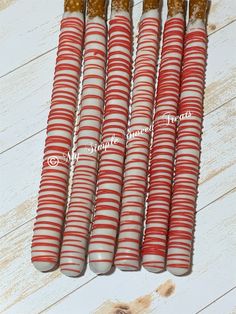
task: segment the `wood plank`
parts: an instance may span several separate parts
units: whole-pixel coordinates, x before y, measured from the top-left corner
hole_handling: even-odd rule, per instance
[[[109,276],[100,276],[95,280],[82,288],[75,291],[60,301],[43,312],[44,313],[61,313],[66,312],[71,314],[77,313],[78,309],[83,313],[95,313],[99,307],[101,311],[96,313],[110,313],[103,311],[101,305],[107,302],[112,305],[110,302],[115,302],[128,303],[138,298],[141,302],[144,300],[149,300],[148,295],[150,295],[152,299],[148,313],[158,313],[162,314],[182,313],[184,314],[195,313],[211,302],[226,291],[232,288],[236,283],[236,275],[234,270],[234,266],[236,262],[236,253],[235,249],[236,241],[235,235],[236,231],[236,216],[233,205],[236,195],[236,189],[209,206],[204,210],[197,214],[193,271],[190,276],[182,277],[175,277],[167,272],[155,275],[143,270],[139,272],[125,272],[117,271],[113,274]],[[171,280],[175,289],[169,297],[162,297],[155,290],[167,280]]]
[[[236,3],[235,1],[229,2],[231,1],[223,1],[213,0],[211,1],[210,2],[210,7],[208,17],[208,33],[210,34],[215,32],[221,29],[226,25],[233,22],[236,18],[236,13],[235,15],[236,9]]]
[[[56,47],[57,43],[59,27],[59,23],[63,10],[63,0],[57,0],[51,1],[43,0],[39,1],[35,0],[30,1],[26,0],[19,0],[17,1],[1,1],[0,10],[1,30],[0,34],[1,48],[0,54],[1,64],[0,76],[6,75],[9,72],[52,49]]]
[[[45,128],[50,105],[50,96],[52,88],[52,78],[54,69],[55,57],[55,51],[52,52],[44,56],[40,60],[35,61],[15,72],[9,75],[5,79],[1,79],[0,90],[2,96],[0,102],[1,114],[2,114],[0,135],[1,133],[1,151],[3,151],[14,145],[18,142],[22,141]]]
[[[0,92],[2,96],[0,102],[0,113],[2,117],[2,122],[0,132],[2,139],[0,153],[10,148],[45,128],[49,109],[56,53],[55,49],[23,67],[1,79]],[[236,68],[236,58],[231,57],[233,52],[236,48],[236,40],[235,36],[231,37],[232,33],[236,32],[236,22],[209,37],[208,62],[206,82],[205,113],[209,112],[236,96],[236,91],[234,87],[236,83],[236,78],[235,74]],[[141,2],[134,9],[134,25],[137,26],[137,21],[141,11]],[[22,116],[22,112],[28,113]]]
[[[197,313],[196,314],[200,313],[203,314],[235,314],[236,312],[236,287],[234,287],[228,292],[219,297],[205,308],[201,310]]]
[[[64,4],[64,0],[57,0],[51,1],[43,0],[39,1],[35,0],[31,1],[25,0],[16,1],[10,0],[7,1],[3,0],[0,4],[0,16],[2,29],[0,33],[1,47],[0,55],[1,61],[0,77],[3,77],[12,72],[45,54],[52,50],[56,50],[59,32],[60,22],[63,12]],[[141,7],[141,0],[134,0],[133,2],[134,6],[139,3],[139,10]]]
[[[32,233],[32,220],[35,214],[37,193],[40,176],[42,152],[45,135],[44,131],[33,136],[45,128],[48,111],[55,57],[55,48],[58,35],[58,23],[61,16],[62,0],[46,1],[9,0],[0,3],[0,18],[5,17],[0,31],[1,47],[0,56],[4,56],[3,69],[14,72],[1,79],[0,88],[2,102],[0,112],[4,125],[2,133],[4,140],[2,151],[24,140],[24,142],[1,155],[1,170],[4,176],[4,188],[1,207],[1,229],[3,238],[0,244],[0,252],[1,280],[3,288],[0,309],[10,313],[38,313],[63,298],[64,301],[48,310],[54,312],[59,307],[59,311],[68,310],[70,303],[65,296],[76,290],[72,311],[87,313],[87,309],[83,312],[83,304],[91,303],[91,299],[83,300],[84,294],[91,295],[87,287],[98,287],[91,289],[93,296],[102,291],[101,287],[110,287],[104,290],[104,295],[92,303],[94,309],[107,299],[111,290],[110,299],[119,297],[121,301],[129,301],[154,290],[167,279],[172,279],[176,286],[176,294],[166,299],[158,297],[154,291],[153,313],[175,313],[179,301],[172,302],[174,296],[184,304],[186,298],[195,305],[198,294],[200,299],[199,310],[211,303],[229,288],[235,277],[226,273],[235,262],[235,253],[229,239],[234,228],[235,218],[232,207],[235,197],[225,201],[229,196],[220,197],[235,186],[235,163],[232,152],[235,146],[233,117],[230,121],[230,115],[234,114],[233,107],[235,100],[216,110],[221,105],[236,96],[234,91],[235,79],[235,65],[232,55],[236,44],[231,36],[235,31],[235,23],[231,24],[234,19],[236,2],[231,0],[226,3],[216,0],[211,8],[212,12],[209,19],[209,31],[215,35],[210,36],[209,61],[208,68],[205,113],[213,112],[204,120],[205,132],[203,142],[202,165],[200,192],[198,206],[199,210],[213,201],[214,203],[201,211],[198,216],[203,215],[204,219],[198,220],[196,238],[196,252],[194,260],[196,267],[193,274],[185,278],[175,278],[165,273],[157,276],[143,271],[139,273],[121,273],[117,271],[110,276],[102,277],[103,281],[94,284],[98,279],[89,283],[95,276],[88,270],[83,278],[73,280],[60,275],[58,271],[48,274],[42,274],[34,270],[30,262],[30,245]],[[34,58],[38,59],[14,71],[13,69]],[[134,15],[136,22],[141,8],[139,3],[139,8]],[[228,298],[234,312],[232,301],[233,294]],[[38,58],[39,55],[53,48],[53,50]],[[209,298],[203,295],[205,291],[210,291]],[[190,303],[186,313],[192,312]],[[211,208],[211,214],[204,215]],[[30,21],[25,21],[26,13]],[[29,49],[25,49],[26,45],[30,43]],[[221,308],[225,309],[223,299]],[[48,12],[43,10],[46,4]],[[60,8],[57,15],[54,10]],[[13,54],[17,49],[17,57]],[[228,260],[223,264],[225,256]],[[221,198],[215,203],[215,198]],[[214,267],[214,257],[217,262]],[[55,6],[56,1],[61,4]],[[218,306],[213,313],[217,313]],[[185,314],[185,309],[180,312]],[[88,286],[82,286],[88,282]]]
[[[17,213],[14,211],[4,217],[2,227],[4,231],[11,231],[11,228],[18,228],[1,239],[2,254],[1,255],[0,268],[2,272],[2,279],[6,286],[7,291],[11,288],[12,293],[3,296],[3,308],[18,303],[25,307],[31,299],[30,311],[34,305],[47,307],[92,278],[93,276],[89,270],[82,279],[74,280],[62,279],[58,272],[42,275],[35,271],[30,263],[30,244],[32,233],[32,221],[26,222],[34,216],[35,212],[34,207],[37,203],[31,200],[19,209]],[[203,150],[204,164],[202,169],[205,169],[204,178],[200,187],[202,190],[199,195],[198,207],[200,210],[199,204],[206,206],[208,202],[212,201],[226,192],[226,188],[231,189],[236,186],[233,174],[235,170],[234,156],[228,151],[229,147],[234,148],[236,143],[232,141],[233,120],[229,114],[235,105],[235,101],[232,101],[227,104],[206,117],[205,122],[205,134]],[[164,276],[156,277],[155,282],[149,281],[154,279],[156,276],[145,272],[144,277],[140,283],[140,295],[152,287],[161,283],[165,280],[171,278],[167,273]],[[19,178],[24,178],[31,173],[33,178],[29,179],[29,186],[33,184],[34,179],[40,177],[33,168],[34,164],[30,159],[26,163],[24,167],[19,163]],[[210,240],[202,237],[202,232],[201,225],[206,226],[201,221],[197,223],[199,230],[196,234],[197,241],[195,246],[197,251],[200,250],[201,254],[206,254],[207,247],[204,243]],[[212,250],[215,246],[220,246],[222,241],[228,241],[228,237],[219,238],[223,231],[221,230],[219,235],[211,238],[212,244],[211,254],[208,259],[214,259],[217,252],[213,254]],[[126,279],[132,282],[140,273],[133,273],[125,274],[116,272],[115,278]],[[37,139],[34,143],[35,136],[29,146],[32,147],[33,161],[40,157],[38,153],[34,151],[34,147],[37,146]],[[189,278],[199,275],[200,279],[203,273],[208,273],[211,266],[207,266],[199,273],[198,268]],[[227,201],[225,205],[219,205],[220,208],[226,208],[227,211],[232,210],[233,202],[230,197],[231,203]],[[54,292],[55,286],[59,290],[48,300],[42,297],[50,291]],[[194,264],[205,265],[203,261],[199,261],[200,256],[194,258]],[[10,189],[15,192],[20,185],[15,176],[15,186]],[[206,232],[218,232],[218,227],[214,226]],[[222,144],[217,148],[219,155],[216,155],[216,149],[218,143]],[[146,277],[148,280],[143,288],[143,281]],[[212,203],[211,208],[215,208],[218,203]],[[12,288],[8,280],[15,282]],[[224,123],[228,124],[228,128],[221,127]],[[208,207],[200,212],[202,216]],[[212,219],[205,218],[206,224]],[[215,213],[211,211],[213,222]],[[136,287],[139,284],[136,282],[131,284]],[[219,133],[215,126],[219,125]],[[20,228],[16,227],[25,222]],[[40,164],[40,159],[35,163]],[[9,221],[12,221],[9,229]],[[23,151],[28,151],[25,147]],[[115,283],[119,279],[114,279]],[[64,286],[64,281],[66,284],[66,289]],[[223,243],[222,248],[226,245]],[[32,158],[30,154],[28,158]],[[222,252],[220,248],[218,252]],[[14,164],[14,169],[17,168]],[[224,155],[223,159],[220,157]],[[31,283],[29,286],[29,279]]]
[[[40,180],[43,147],[45,134],[39,134],[29,140],[0,156],[1,176],[4,180],[1,186],[0,199],[1,197],[1,215],[0,224],[1,226],[0,237],[11,230],[31,219],[35,216],[37,203],[37,196]]]
[[[1,79],[0,92],[2,96],[0,102],[0,111],[2,115],[2,120],[0,132],[2,138],[0,152],[7,150],[18,143],[26,139],[36,133],[43,130],[46,126],[50,102],[56,56],[56,48],[48,53],[33,61],[23,67]],[[134,25],[137,25],[141,9],[142,3],[137,0],[134,2],[135,6]],[[22,115],[22,112],[26,112],[28,115]],[[23,89],[25,93],[21,93]],[[22,129],[22,124],[25,127]]]
[[[75,309],[85,310],[87,314],[88,305],[92,301],[85,303],[82,301],[84,297],[92,294],[96,297],[102,285],[104,292],[103,297],[99,296],[98,301],[92,303],[93,306],[101,303],[108,298],[117,299],[127,302],[143,294],[149,293],[167,279],[172,279],[176,284],[177,301],[181,293],[185,295],[191,286],[192,297],[201,301],[201,295],[197,298],[195,298],[195,293],[199,293],[200,287],[204,287],[202,294],[206,291],[211,291],[212,287],[219,286],[223,289],[226,283],[231,283],[233,271],[229,276],[223,275],[224,271],[218,271],[219,268],[231,272],[229,266],[233,267],[235,261],[234,244],[229,242],[227,237],[225,237],[225,232],[232,236],[235,231],[235,219],[235,215],[228,218],[228,210],[233,214],[232,205],[235,198],[235,194],[226,202],[220,202],[216,207],[215,203],[211,205],[211,212],[206,217],[204,211],[202,218],[197,220],[197,224],[195,249],[195,265],[194,272],[191,276],[184,278],[176,278],[166,273],[157,276],[143,271],[142,277],[140,273],[125,273],[117,272],[108,277],[103,277],[103,282],[99,282],[95,288],[91,287],[96,283],[88,284],[89,291],[82,292],[78,292],[79,287],[94,276],[88,271],[85,277],[73,280],[63,277],[57,272],[49,274],[41,274],[33,269],[30,264],[29,249],[30,243],[31,223],[29,223],[7,236],[1,244],[1,258],[0,263],[4,294],[1,296],[2,304],[0,308],[2,310],[8,308],[9,313],[37,313],[44,308],[40,306],[49,306],[63,296],[62,301],[48,312],[61,313],[65,310],[69,310],[73,314]],[[221,284],[216,280],[212,284],[212,278],[207,278],[207,286],[201,281],[213,268],[215,272],[214,276],[220,273],[222,278]],[[158,297],[154,294],[158,308],[158,313],[174,313],[166,311],[166,305],[164,305],[164,312],[160,311],[160,304],[166,301]],[[220,265],[214,265],[214,261],[220,259],[222,264],[225,258],[231,261],[226,263],[226,267],[222,268],[224,264]],[[131,291],[130,286],[125,288],[124,282],[130,282],[131,287],[136,287],[131,298],[130,295]],[[194,282],[200,286],[196,288],[188,279],[194,276]],[[64,296],[68,293],[76,289],[77,290],[66,299]],[[222,217],[217,217],[217,224],[215,224],[215,216],[220,213]],[[122,289],[125,289],[124,294],[121,298],[119,294]],[[226,213],[222,212],[221,208],[226,208]],[[181,286],[186,281],[186,288]],[[182,313],[190,313],[190,311],[186,312],[182,309]],[[230,246],[233,252],[228,252]],[[203,231],[201,226],[205,226]],[[83,287],[83,291],[88,288]],[[194,300],[190,299],[190,304]],[[72,309],[69,304],[73,304]],[[197,281],[199,276],[200,282]],[[120,277],[120,281],[116,282]],[[222,253],[222,246],[224,249]]]
[[[0,237],[34,217],[36,212],[38,188],[40,179],[43,146],[45,134],[40,133],[3,154],[0,158],[0,163],[1,173],[4,178],[3,188],[0,195],[1,203],[1,224]],[[221,196],[234,187],[234,180],[236,168],[234,157],[230,150],[236,149],[236,144],[232,137],[233,131],[236,127],[233,121],[235,103],[236,99],[231,101],[224,106],[206,116],[204,120],[204,129],[202,147],[202,156],[200,182],[198,204],[199,209],[207,205],[216,198]],[[226,129],[225,125],[229,126]]]
[[[0,165],[2,176],[4,179],[4,186],[0,194],[1,204],[1,222],[0,237],[34,217],[36,212],[38,188],[40,179],[43,146],[45,134],[40,133],[10,150],[0,156]],[[224,106],[206,116],[204,120],[204,129],[202,147],[202,156],[200,182],[198,204],[199,209],[205,206],[231,189],[236,185],[236,178],[232,174],[236,169],[235,157],[231,152],[236,149],[236,143],[233,135],[236,130],[236,126],[234,121],[236,98]]]
[[[236,139],[233,132],[235,123],[234,123],[236,112],[235,110],[236,98],[205,117],[203,123],[202,146],[199,185],[199,196],[197,202],[197,208],[202,208],[231,189],[231,188],[236,186],[236,177],[232,175],[235,171],[235,166],[236,158],[232,153],[232,149],[236,151]]]
[[[0,34],[1,46],[0,57],[2,61],[1,65],[0,76],[5,75],[9,72],[36,58],[50,50],[56,48],[59,28],[58,26],[63,10],[63,0],[57,0],[51,1],[43,0],[39,1],[35,0],[30,1],[26,0],[4,0],[0,2],[0,8],[1,30]],[[234,0],[229,0],[226,2],[218,0],[213,1],[209,12],[208,29],[209,33],[215,32],[235,20],[236,4]],[[166,6],[164,6],[162,11],[163,21],[166,16]],[[134,0],[134,4],[141,1]],[[17,50],[17,58],[14,56]]]
[[[94,277],[95,275],[89,271],[86,272],[86,276],[74,280],[64,276],[58,271],[46,274],[41,273],[34,268],[30,260],[30,251],[32,232],[33,222],[31,221],[9,234],[0,241],[0,272],[1,278],[0,301],[0,312],[5,311],[11,313],[37,313],[41,310],[73,290],[84,284]],[[17,308],[12,307],[15,303]]]

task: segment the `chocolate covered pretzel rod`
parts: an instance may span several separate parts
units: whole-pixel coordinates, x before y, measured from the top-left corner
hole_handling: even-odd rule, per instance
[[[170,272],[176,275],[182,275],[188,273],[191,267],[191,262],[193,235],[198,178],[199,174],[200,152],[200,144],[202,128],[203,110],[203,101],[207,47],[206,20],[207,0],[190,0],[190,20],[188,24],[185,42],[183,68],[181,83],[181,93],[179,111],[179,115],[185,115],[188,111],[192,115],[186,119],[182,119],[178,125],[176,155],[176,163],[173,192],[168,246],[167,267]]]
[[[75,155],[77,160],[75,165],[69,206],[67,214],[61,253],[60,267],[62,272],[66,275],[71,276],[76,276],[80,275],[84,268],[88,242],[90,224],[94,201],[94,197],[96,189],[98,150],[95,149],[99,142],[100,138],[100,129],[102,120],[104,99],[105,77],[106,51],[106,41],[105,0],[88,0],[88,13],[85,34],[85,41],[83,82],[79,125],[77,134]]]
[[[129,101],[130,91],[132,42],[131,37],[132,32],[131,21],[129,10],[130,5],[129,0],[112,0],[112,16],[110,22],[108,49],[107,79],[105,97],[105,111],[102,132],[102,142],[107,146],[101,153],[99,168],[97,196],[95,207],[95,213],[90,240],[89,251],[90,268],[96,273],[106,273],[111,269],[113,262],[119,219],[121,194],[125,148]]]
[[[71,0],[65,2],[65,12],[61,24],[61,29],[58,48],[51,104],[48,120],[47,133],[44,152],[43,165],[38,202],[38,206],[32,243],[32,261],[35,267],[41,271],[48,271],[53,269],[58,263],[62,232],[62,228],[64,221],[64,213],[66,204],[69,172],[69,161],[65,161],[65,156],[71,151],[73,130],[74,130],[75,112],[77,101],[81,63],[84,24],[83,9],[83,1],[79,0]]]
[[[147,212],[145,236],[142,248],[143,266],[148,270],[152,272],[159,272],[165,269],[165,265],[169,212],[170,208],[173,171],[173,162],[175,149],[176,129],[175,119],[177,114],[177,106],[179,99],[180,75],[182,63],[182,57],[185,27],[184,10],[184,0],[168,0],[168,18],[164,26],[163,43],[158,85],[154,122],[153,143],[151,151],[150,170],[150,183]]]
[[[143,7],[143,13],[139,25],[138,44],[137,49],[133,82],[132,109],[130,121],[130,128],[127,142],[122,201],[118,246],[115,259],[115,265],[122,270],[136,270],[140,268],[140,243],[142,236],[144,211],[147,183],[147,175],[149,152],[151,129],[155,89],[156,74],[159,44],[159,32],[160,28],[159,11],[159,0],[144,0]]]

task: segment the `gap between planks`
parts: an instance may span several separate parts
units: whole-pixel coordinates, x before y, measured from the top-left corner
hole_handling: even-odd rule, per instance
[[[97,274],[96,276],[89,280],[85,283],[77,288],[73,289],[74,290],[68,293],[58,300],[42,310],[37,314],[42,314],[49,310],[51,308],[58,304],[60,302],[79,290],[81,288],[85,286],[99,277]],[[207,307],[208,308],[216,302],[232,291],[236,288],[236,286],[235,286],[228,290],[220,296],[218,297],[194,314],[197,314],[204,311]],[[207,207],[215,203],[229,194],[231,194],[235,189],[236,191],[236,187],[232,188],[232,189],[225,193],[215,200],[211,202],[207,205],[200,209],[196,212],[196,215],[200,214],[203,212],[202,209]]]
[[[232,189],[233,188],[231,187],[235,185],[231,185],[230,190],[229,188],[227,193],[227,191],[223,191],[225,192],[225,195],[229,194]],[[212,203],[216,203],[216,199],[214,202],[209,202]],[[201,209],[206,206],[204,205],[205,206],[201,206]],[[222,194],[220,198],[222,199],[223,195],[222,197]],[[228,286],[227,289],[229,288]],[[76,284],[78,284],[77,282]],[[60,297],[59,295],[58,297]],[[219,194],[218,195],[219,197]],[[199,215],[198,216],[199,218]],[[32,222],[32,219],[31,220]],[[74,287],[75,289],[75,286]]]
[[[46,128],[43,128],[24,138],[20,140],[21,139],[18,139],[19,141],[15,143],[9,143],[12,144],[10,147],[5,147],[5,149],[4,150],[0,152],[0,155],[5,154],[3,153],[7,152],[12,149],[28,140],[42,132],[45,131]],[[231,21],[226,24],[222,27],[220,28],[221,30],[227,27],[232,24],[235,20],[233,22]],[[209,33],[209,37],[213,34],[217,33],[218,31],[218,29],[215,30],[215,31],[210,34]],[[138,2],[133,6],[136,7],[142,2]],[[54,48],[49,50],[50,52],[56,49],[57,48]],[[40,57],[36,57],[38,58],[34,58],[33,60],[40,59]],[[47,53],[45,53],[40,56],[44,56],[48,54]],[[228,101],[220,105],[222,106],[229,101],[227,100]],[[218,107],[214,109],[215,110],[219,108],[220,107]],[[32,62],[27,62],[27,64],[31,63]],[[235,98],[233,98],[229,100],[233,100]],[[213,110],[212,111],[209,112],[213,112]],[[207,115],[206,113],[205,117]],[[12,72],[14,72],[13,70]]]
[[[198,314],[201,313],[205,310],[207,309],[215,303],[224,297],[228,294],[232,292],[232,291],[236,289],[236,286],[234,286],[234,287],[230,289],[220,296],[213,301],[197,312],[194,314]]]
[[[18,70],[34,61],[41,58],[41,57],[46,55],[51,52],[57,49],[59,47],[57,46],[54,47],[39,55],[33,58],[19,66],[11,70],[0,76],[0,80],[1,79]],[[133,4],[131,8],[133,8],[140,4],[143,1],[141,1],[137,2],[134,6]],[[109,19],[108,17],[107,22],[109,22],[110,18]]]
[[[57,46],[54,47],[41,54],[36,57],[33,58],[19,66],[11,70],[0,76],[0,80],[1,79],[18,70],[36,60],[41,58],[41,57],[46,55],[51,52],[57,49],[59,47]],[[236,19],[233,19],[226,24],[221,27],[218,28],[218,29],[210,31],[208,36],[209,38],[212,34],[213,35],[236,21]],[[131,6],[131,9],[139,5],[143,1],[140,1]],[[109,19],[108,17],[107,22],[109,22],[110,18]]]
[[[0,238],[0,240],[4,238],[6,236],[17,230],[19,228],[35,219],[35,216],[30,219],[26,221],[25,221],[13,229],[7,232],[3,235]],[[232,98],[234,99],[229,100],[225,103],[221,105],[217,108],[216,108],[209,112],[204,116],[204,119],[209,116],[217,110],[218,110],[225,105],[226,105],[232,102],[236,99],[236,97]],[[196,211],[199,212],[201,211],[214,202],[219,199],[226,194],[228,193],[233,189],[231,189],[229,190],[223,194],[222,194],[217,198],[213,200],[209,203],[208,203],[202,207],[201,207]],[[26,140],[35,136],[34,135],[38,134],[44,131],[45,129],[42,130],[36,133],[30,137],[23,141],[20,142],[28,141]],[[20,144],[17,144],[13,146],[15,147],[19,145]],[[37,195],[35,197],[37,200]],[[0,154],[1,156],[1,152]]]
[[[41,58],[42,57],[55,50],[59,47],[57,46],[56,46],[52,48],[43,53],[42,53],[36,57],[33,58],[19,66],[11,70],[0,76],[0,80],[1,79],[18,70],[34,61]],[[134,4],[136,5],[132,5],[131,8],[132,9],[141,3],[143,2],[141,1],[138,2]],[[107,20],[107,24],[109,22],[110,18],[108,18]],[[226,27],[228,24],[230,23],[226,24]]]
[[[29,136],[15,144],[1,152],[0,151],[0,155],[2,155],[7,152],[21,144],[43,132],[46,131],[47,128],[46,127],[34,133],[30,136]],[[226,105],[230,102],[235,100],[236,98],[236,97],[233,97],[217,107],[213,109],[204,115],[204,118],[216,111],[225,105]]]
[[[52,307],[52,306],[76,291],[84,286],[88,284],[96,278],[98,276],[95,276],[82,285],[76,289],[75,289],[50,306],[48,308]],[[56,47],[51,49],[37,57],[18,67],[3,76],[3,77],[10,73],[11,73],[17,70],[27,64],[54,50],[58,47]],[[198,313],[202,312],[205,309],[209,307],[214,303],[216,302],[224,296],[231,292],[231,291],[235,289],[235,287],[226,292],[226,293],[216,299],[205,307],[201,309]],[[198,210],[198,213],[213,203],[214,203],[235,189],[231,189],[215,200],[206,205]],[[9,150],[14,147],[20,144],[30,138],[44,131],[46,129],[44,128],[31,136],[23,140],[7,150]],[[13,230],[12,230],[3,236],[2,238],[6,236],[8,234],[16,230],[23,225],[24,225],[33,220],[35,218],[33,218],[19,226]],[[215,33],[229,25],[236,21],[234,20],[233,20],[226,25],[218,29],[210,34],[209,36]],[[214,111],[223,106],[230,101],[232,101],[234,98],[216,108],[210,112],[206,114],[206,116],[213,112]]]
[[[2,16],[4,27],[0,37],[3,35],[3,42],[8,37],[7,34],[9,31],[9,38],[16,35],[20,45],[20,38],[23,37],[23,46],[27,46],[28,42],[27,38],[27,34],[37,29],[36,37],[31,34],[28,39],[37,38],[39,35],[39,39],[43,41],[43,50],[40,44],[33,46],[34,50],[35,51],[24,54],[24,49],[19,50],[19,60],[12,63],[10,59],[7,59],[7,63],[11,63],[5,65],[4,70],[1,74],[1,76],[11,71],[48,50],[56,46],[56,41],[58,29],[58,24],[62,15],[63,0],[55,0],[56,5],[50,4],[47,14],[43,14],[47,1],[43,0],[42,5],[36,1],[29,5],[27,0],[22,0],[20,5],[18,0],[7,0],[7,6],[0,6],[0,13],[4,14]],[[225,3],[220,0],[209,0],[208,29],[209,34],[214,32],[226,25],[235,19],[235,10],[236,8],[234,0],[230,0]],[[41,14],[39,19],[34,20],[29,24],[25,25],[21,19],[17,20],[13,19],[13,15],[20,17],[19,10],[30,12],[30,16],[32,10]],[[163,20],[165,19],[167,11],[167,6],[162,4],[161,15]],[[11,45],[7,41],[7,49],[3,49],[3,53],[8,54],[8,49],[11,49]],[[51,29],[46,25],[49,24],[55,36],[53,36],[53,45],[51,42]],[[133,0],[133,6],[136,6],[136,1],[138,5],[142,3],[140,0]],[[46,37],[40,37],[44,32],[46,29]],[[139,9],[136,13],[140,14],[141,10]],[[13,25],[17,28],[15,33]],[[109,13],[110,11],[110,2],[109,4]],[[3,8],[4,13],[1,13]],[[43,27],[41,32],[40,27]],[[37,52],[37,47],[40,50]],[[5,10],[6,7],[10,7],[9,8]],[[135,19],[136,14],[133,15]],[[33,25],[35,28],[31,29]],[[16,4],[13,6],[10,4]],[[51,43],[48,45],[48,41]]]
[[[73,293],[77,291],[81,288],[82,288],[87,285],[91,282],[95,280],[98,276],[99,275],[95,275],[94,277],[89,280],[79,287],[74,289],[69,293],[68,293],[61,298],[57,301],[53,303],[49,306],[44,309],[38,313],[36,314],[41,314],[45,312],[43,311],[45,311],[52,307],[62,300],[66,298]]]

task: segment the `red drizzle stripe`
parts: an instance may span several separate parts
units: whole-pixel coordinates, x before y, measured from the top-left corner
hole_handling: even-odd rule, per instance
[[[179,98],[180,78],[180,74],[182,62],[185,23],[183,18],[171,18],[165,24],[163,39],[163,44],[161,62],[158,83],[158,87],[154,121],[153,144],[151,151],[150,166],[150,183],[147,212],[145,236],[142,248],[143,266],[152,271],[157,272],[163,270],[165,266],[166,246],[168,226],[173,170],[173,159],[174,157],[176,124],[172,122],[168,123],[167,116],[177,117],[177,106]]]
[[[135,64],[133,93],[132,100],[132,111],[130,121],[130,129],[127,144],[122,201],[118,247],[115,259],[115,265],[124,270],[135,270],[140,268],[140,244],[143,226],[144,207],[146,192],[147,174],[150,139],[150,128],[152,120],[157,62],[159,45],[159,18],[148,17],[141,20],[139,26],[139,30],[137,52]]]
[[[86,256],[88,239],[92,209],[93,205],[96,186],[98,150],[90,150],[99,143],[100,135],[100,129],[102,120],[104,95],[105,75],[106,51],[106,25],[102,18],[100,22],[93,22],[93,20],[89,20],[86,25],[85,38],[84,66],[82,95],[80,115],[80,120],[77,134],[75,155],[78,159],[75,165],[69,206],[67,214],[62,248],[61,253],[61,260],[60,264],[62,271],[68,272],[72,275],[80,274],[83,270]]]
[[[95,215],[93,223],[89,249],[90,266],[96,272],[108,272],[112,264],[116,239],[119,217],[121,194],[123,171],[127,124],[130,89],[132,51],[131,28],[131,23],[130,18],[117,14],[110,21],[108,52],[107,79],[105,97],[105,111],[102,132],[102,142],[107,143],[112,142],[113,135],[118,141],[118,143],[114,143],[101,152],[101,157],[99,167],[97,196],[95,206]]]
[[[205,30],[200,28],[193,28],[186,34],[185,43],[181,93],[179,115],[191,112],[191,117],[181,120],[179,124],[177,134],[176,163],[173,192],[168,247],[167,266],[170,271],[177,274],[187,273],[190,267],[192,247],[194,221],[195,213],[195,204],[196,200],[200,158],[200,146],[203,112],[203,101],[205,74],[207,40],[207,36]]]
[[[39,270],[40,268],[40,262],[46,262],[54,264],[58,262],[62,228],[64,220],[64,211],[66,203],[69,171],[69,162],[66,162],[63,154],[67,155],[70,152],[72,144],[72,137],[74,126],[75,110],[77,103],[78,87],[81,64],[83,37],[83,31],[84,23],[80,18],[74,17],[65,17],[61,23],[61,29],[55,71],[54,82],[50,110],[48,119],[47,134],[45,145],[42,174],[38,202],[38,206],[33,238],[32,243],[32,262],[37,262]]]

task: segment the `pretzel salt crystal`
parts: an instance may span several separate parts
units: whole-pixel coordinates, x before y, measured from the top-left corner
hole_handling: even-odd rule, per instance
[[[196,200],[199,171],[200,157],[200,146],[202,127],[204,85],[207,49],[207,37],[205,24],[206,20],[207,0],[190,0],[190,20],[188,24],[185,40],[180,102],[179,114],[184,116],[188,112],[192,114],[187,118],[180,120],[177,133],[176,161],[170,223],[167,262],[167,267],[169,271],[175,275],[183,275],[188,273],[191,268],[191,263]]]
[[[159,45],[159,33],[160,29],[159,10],[159,0],[144,0],[143,7],[143,13],[139,25],[138,43],[137,50],[134,73],[133,91],[131,107],[130,128],[127,142],[122,201],[118,246],[115,259],[115,265],[122,270],[136,270],[140,268],[140,244],[142,236],[143,222],[147,184],[147,175],[151,129],[155,90],[156,73]]]
[[[104,120],[102,130],[102,142],[106,145],[106,149],[102,150],[100,159],[97,189],[97,196],[95,204],[95,212],[89,246],[89,255],[90,267],[94,273],[107,273],[111,269],[113,262],[119,219],[123,171],[128,113],[132,59],[132,39],[131,41],[132,29],[131,20],[129,10],[129,0],[114,0],[112,3],[112,16],[110,22],[108,49],[107,77],[105,97],[105,107]]]
[[[50,110],[48,119],[47,134],[45,145],[43,164],[38,201],[38,206],[32,242],[32,261],[35,267],[41,271],[49,271],[56,267],[58,263],[64,219],[64,214],[67,197],[69,170],[69,161],[65,161],[65,157],[71,151],[72,139],[77,101],[81,63],[83,40],[84,19],[83,12],[83,1],[79,0],[71,0],[65,3],[65,12],[61,24],[61,29],[55,70],[54,81]]]
[[[69,206],[67,214],[61,253],[60,265],[62,273],[68,276],[78,276],[83,272],[85,265],[87,251],[90,223],[93,210],[94,199],[96,188],[97,172],[98,150],[94,149],[98,145],[100,138],[100,131],[103,113],[105,78],[106,52],[106,29],[105,12],[106,8],[104,0],[90,0],[88,3],[88,13],[85,31],[83,83],[82,90],[81,106],[80,110],[78,131],[76,135],[76,148],[75,152],[76,160],[73,177]]]

